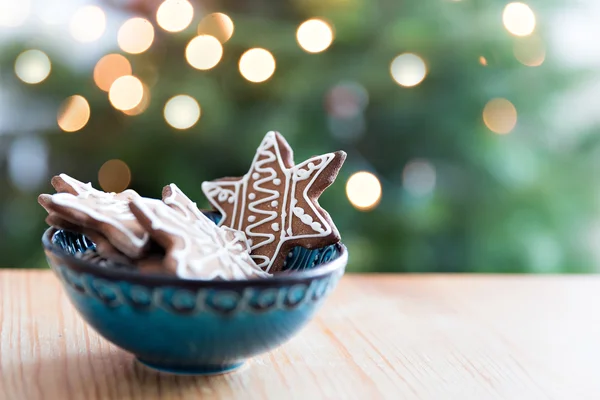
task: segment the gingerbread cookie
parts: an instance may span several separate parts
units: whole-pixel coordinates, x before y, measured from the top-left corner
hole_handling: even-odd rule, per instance
[[[61,229],[82,234],[89,238],[95,245],[98,256],[116,263],[125,264],[132,264],[132,260],[123,254],[112,245],[106,238],[96,231],[79,226],[65,220],[58,214],[51,212],[45,220],[48,225],[53,226],[58,229]]]
[[[214,208],[223,215],[219,226],[225,226],[245,232],[251,244],[252,257],[260,268],[268,272],[279,271],[282,267],[286,256],[293,247],[318,248],[338,242],[340,238],[338,231],[328,213],[319,206],[318,199],[322,192],[333,183],[346,157],[346,152],[340,151],[313,157],[297,165],[294,165],[292,148],[278,132],[269,132],[262,141],[247,174],[239,178],[225,178],[203,183],[202,190]]]
[[[59,179],[53,179],[53,184],[58,182],[57,189],[65,192],[52,195],[40,195],[39,202],[49,213],[53,213],[70,223],[99,233],[104,237],[116,248],[128,257],[136,259],[141,257],[149,245],[149,236],[137,221],[129,209],[128,205],[131,200],[140,197],[134,190],[128,190],[118,194],[102,192],[92,188],[90,184],[82,184],[78,181],[70,182],[64,178],[73,179],[62,174]],[[69,183],[68,187],[62,186],[65,182]],[[76,191],[76,195],[70,194]]]
[[[189,214],[182,212],[188,209],[186,205],[180,203],[176,206],[170,205],[158,200],[140,198],[132,201],[129,206],[139,222],[151,235],[154,240],[165,248],[166,253],[164,261],[164,266],[175,272],[180,278],[197,279],[245,279],[253,277],[265,277],[270,276],[256,266],[249,255],[249,248],[243,233],[224,230],[214,224],[200,213],[196,215],[193,211]],[[202,223],[202,217],[207,219],[209,223]],[[200,220],[192,220],[192,218],[200,217]]]

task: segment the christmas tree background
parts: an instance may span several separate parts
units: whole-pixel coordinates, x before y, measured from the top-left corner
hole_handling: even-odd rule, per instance
[[[202,207],[209,207],[200,190],[201,181],[245,173],[264,134],[272,129],[281,132],[294,148],[296,162],[317,154],[343,149],[349,157],[335,184],[324,193],[320,204],[331,213],[351,254],[349,271],[424,272],[575,272],[596,270],[594,223],[598,210],[597,154],[599,147],[596,124],[583,127],[586,133],[566,142],[558,139],[571,135],[567,126],[557,126],[549,114],[557,98],[586,75],[585,71],[566,70],[555,58],[547,36],[549,16],[560,5],[541,2],[507,11],[507,1],[473,1],[375,2],[363,0],[300,0],[276,2],[193,2],[193,20],[178,33],[161,28],[185,18],[181,7],[172,21],[156,19],[161,1],[64,2],[60,11],[33,1],[24,12],[20,5],[5,5],[0,30],[0,267],[37,268],[46,266],[39,239],[45,228],[45,211],[36,203],[38,193],[51,191],[50,176],[63,172],[107,190],[134,189],[145,196],[158,197],[163,186],[173,181]],[[144,84],[144,100],[127,114],[116,107],[119,92],[112,101],[93,76],[99,60],[107,54],[122,54],[131,65],[131,74]],[[198,33],[212,35],[222,42],[222,56],[213,67],[199,71],[186,60],[186,47]],[[119,28],[133,16],[152,22],[154,35],[149,48],[136,55],[121,49]],[[165,120],[165,103],[176,95],[190,95],[201,107],[200,119],[187,129],[176,129]],[[240,70],[240,57],[253,47],[269,50],[277,63],[274,72],[263,82],[251,82]],[[30,49],[41,50],[51,61],[51,72],[39,83],[27,83],[19,78],[18,56]],[[302,40],[297,27],[317,17],[334,33],[330,46],[322,30]],[[81,7],[98,6],[105,14],[105,26],[98,39],[89,40],[94,31],[93,14],[76,14]],[[228,15],[235,29],[229,39],[227,20],[207,21],[216,12]],[[346,188],[349,178],[361,170],[374,174],[358,180]],[[84,110],[74,95],[82,96],[90,107],[89,121]],[[208,63],[211,55],[202,50],[195,58]],[[305,50],[311,45],[327,47],[315,54]],[[125,102],[134,90],[128,87],[121,94]],[[535,17],[535,27],[530,30],[528,9]],[[190,120],[189,110],[172,118]],[[73,132],[64,132],[76,125],[83,118],[83,126]],[[134,45],[143,37],[134,29]],[[22,74],[35,74],[22,65]],[[77,39],[82,27],[85,43]],[[377,180],[381,185],[381,196],[377,196]]]

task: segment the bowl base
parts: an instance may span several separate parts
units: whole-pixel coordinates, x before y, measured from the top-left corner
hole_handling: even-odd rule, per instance
[[[150,362],[137,358],[136,361],[148,368],[164,373],[180,375],[187,375],[206,376],[223,374],[235,371],[243,365],[244,361],[235,363],[214,365],[209,365],[187,366],[181,367],[170,365],[163,365]]]

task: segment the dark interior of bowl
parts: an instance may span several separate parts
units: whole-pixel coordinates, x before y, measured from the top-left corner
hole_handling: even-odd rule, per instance
[[[57,230],[52,237],[53,244],[67,253],[76,257],[87,261],[94,262],[101,266],[109,266],[117,268],[135,268],[131,266],[116,264],[102,258],[96,252],[94,242],[84,235],[66,230]],[[287,256],[283,269],[283,271],[302,271],[310,269],[330,261],[338,257],[340,253],[340,249],[339,245],[335,244],[325,247],[311,250],[301,247],[296,247],[291,250]],[[213,222],[218,223],[221,217],[218,213],[210,212],[204,212]]]

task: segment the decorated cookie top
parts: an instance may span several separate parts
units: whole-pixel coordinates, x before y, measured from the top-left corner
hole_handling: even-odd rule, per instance
[[[41,194],[39,198],[40,204],[49,212],[57,215],[71,224],[93,230],[100,233],[105,237],[120,251],[131,258],[139,258],[147,247],[149,242],[149,236],[137,221],[131,212],[128,205],[131,199],[141,198],[134,190],[127,190],[119,194],[102,192],[93,188],[89,183],[85,184],[66,175],[62,174],[52,179],[52,183],[59,193],[52,195]]]
[[[281,269],[288,253],[294,246],[302,246],[308,248],[316,248],[335,243],[340,239],[339,233],[328,213],[319,206],[318,199],[323,191],[333,183],[346,157],[343,151],[316,156],[294,166],[292,148],[278,132],[269,132],[262,141],[247,174],[238,178],[225,178],[203,183],[202,188],[213,207],[222,214],[220,225],[243,231],[250,241],[252,257],[260,268],[268,272],[273,272]]]
[[[222,229],[213,223],[199,211],[187,197],[174,185],[169,185],[170,192],[165,196],[166,202],[143,198],[135,199],[130,205],[131,210],[141,224],[166,251],[164,265],[182,278],[195,279],[245,279],[253,277],[265,277],[270,276],[255,265],[249,254],[250,249],[245,236],[242,232]]]

